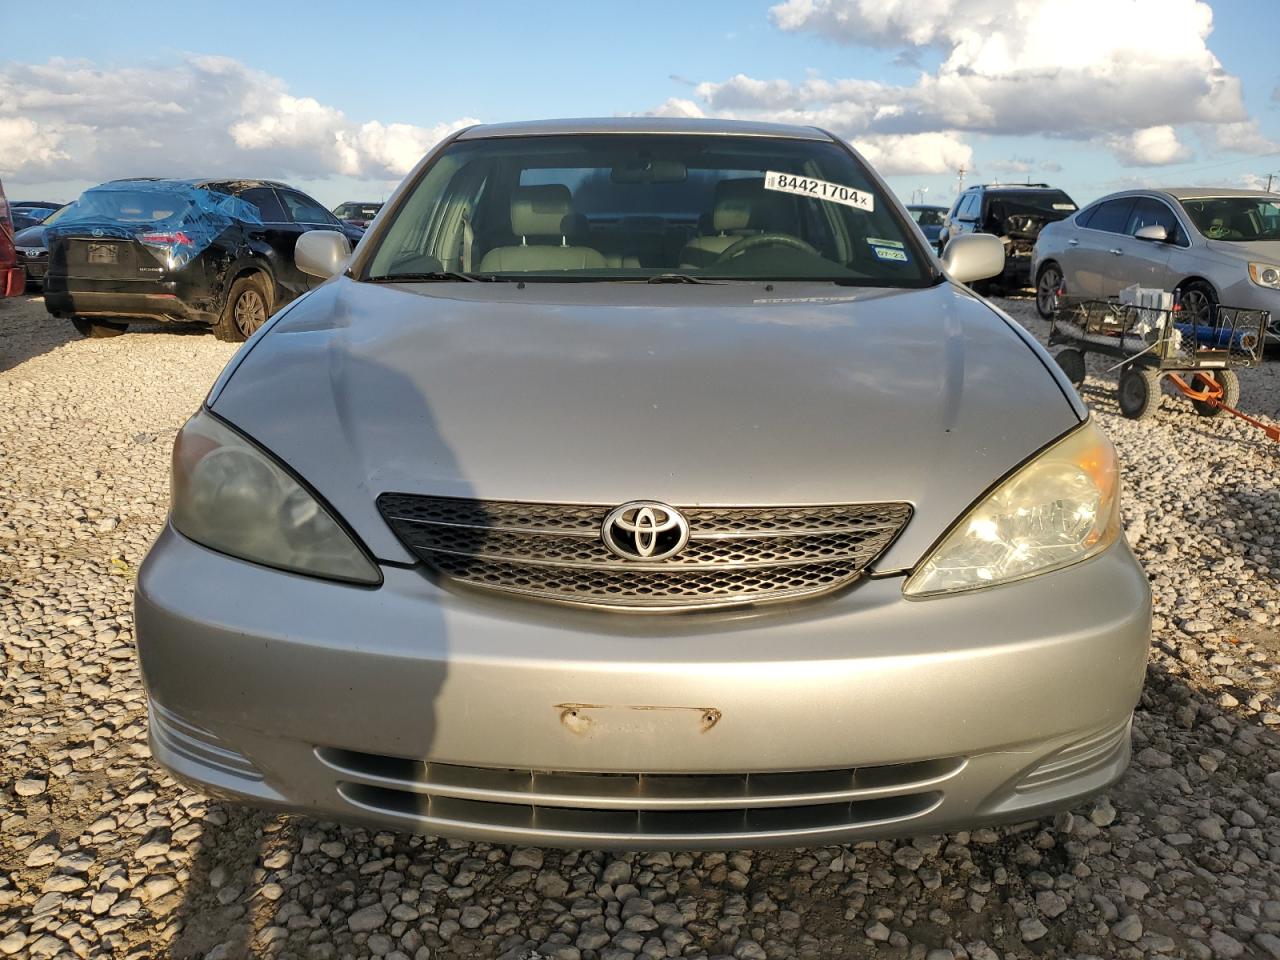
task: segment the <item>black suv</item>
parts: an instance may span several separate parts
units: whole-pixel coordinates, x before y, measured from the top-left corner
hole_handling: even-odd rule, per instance
[[[354,247],[364,232],[340,221],[312,198],[282,183],[260,180],[197,180],[131,179],[108,182],[83,193],[72,211],[45,231],[50,261],[45,279],[45,304],[49,314],[69,319],[84,336],[101,337],[121,334],[130,320],[199,322],[209,324],[220,340],[245,340],[279,307],[320,282],[300,272],[294,262],[294,247],[300,234],[314,229],[341,231]]]
[[[1048,223],[1064,219],[1076,211],[1077,205],[1064,191],[1041,184],[987,184],[970,187],[959,195],[945,218],[938,240],[940,250],[944,250],[951,238],[971,233],[988,233],[1000,237],[1004,241],[1006,260],[1004,272],[989,282],[994,286],[1009,289],[1030,286],[1030,271],[1033,249],[1040,230]]]

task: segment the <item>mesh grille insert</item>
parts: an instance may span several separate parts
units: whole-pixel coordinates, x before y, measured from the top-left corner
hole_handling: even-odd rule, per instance
[[[379,510],[403,544],[438,573],[468,584],[547,599],[621,608],[659,608],[725,605],[792,598],[826,591],[856,579],[885,549],[911,517],[909,504],[891,503],[801,507],[712,507],[678,508],[689,523],[690,537],[684,550],[659,561],[622,559],[604,545],[600,531],[610,506],[489,501],[384,493],[378,500]]]

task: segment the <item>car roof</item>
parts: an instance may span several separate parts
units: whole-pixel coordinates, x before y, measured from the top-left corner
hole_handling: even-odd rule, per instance
[[[913,210],[925,210],[929,209],[945,211],[949,209],[948,206],[936,204],[908,204],[906,209]]]
[[[976,185],[972,189],[978,189],[988,191],[1025,192],[1049,191],[1062,192],[1060,189],[1045,183],[992,183]]]
[[[1135,188],[1114,192],[1098,198],[1088,205],[1093,207],[1104,201],[1134,197],[1157,196],[1169,200],[1209,199],[1238,197],[1243,198],[1265,198],[1280,201],[1280,193],[1243,189],[1211,187],[1152,187],[1150,188]]]
[[[293,189],[286,184],[278,181],[250,178],[237,178],[233,177],[217,178],[177,178],[155,177],[132,177],[113,180],[107,182],[113,184],[125,184],[134,182],[167,183],[200,188],[216,184],[234,185],[242,189],[247,189],[255,187],[272,187],[288,189]]]
[[[754,136],[824,141],[831,142],[834,138],[829,134],[815,127],[765,122],[716,119],[644,117],[614,117],[525,121],[477,125],[464,130],[457,139],[466,140],[521,136],[613,134],[685,134]]]
[[[1157,192],[1166,194],[1176,199],[1239,197],[1251,198],[1256,197],[1262,198],[1279,196],[1276,193],[1258,190],[1212,187],[1165,187],[1157,188],[1145,192]]]

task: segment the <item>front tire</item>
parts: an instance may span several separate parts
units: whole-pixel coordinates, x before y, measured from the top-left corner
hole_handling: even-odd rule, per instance
[[[1146,419],[1154,414],[1159,405],[1160,393],[1160,373],[1157,369],[1131,366],[1122,371],[1119,381],[1118,400],[1121,412],[1127,419],[1140,420]]]
[[[1234,408],[1238,407],[1240,395],[1240,383],[1237,373],[1232,370],[1219,370],[1212,373],[1197,372],[1192,379],[1191,384],[1195,389],[1201,389],[1205,384],[1197,384],[1197,381],[1212,381],[1221,387],[1222,391],[1220,402],[1226,406]],[[1226,411],[1220,406],[1214,406],[1204,401],[1192,400],[1192,404],[1197,414],[1208,419],[1222,416]]]
[[[1218,299],[1216,292],[1208,283],[1201,281],[1194,281],[1181,290],[1181,306],[1196,326],[1213,327],[1215,322]]]
[[[96,321],[77,316],[70,318],[75,330],[85,338],[96,339],[108,338],[118,336],[126,332],[127,324],[102,321]]]
[[[213,325],[213,331],[217,339],[230,342],[243,342],[265,323],[270,315],[270,303],[265,282],[260,274],[255,273],[238,278],[232,283],[222,314]]]
[[[1056,264],[1050,263],[1041,268],[1036,284],[1036,309],[1041,318],[1048,320],[1052,319],[1057,298],[1057,292],[1061,285],[1063,277],[1061,270]]]

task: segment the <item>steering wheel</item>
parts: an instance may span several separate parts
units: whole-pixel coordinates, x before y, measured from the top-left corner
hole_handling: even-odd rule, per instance
[[[764,233],[751,236],[743,237],[725,249],[717,258],[715,263],[720,264],[758,248],[768,246],[780,246],[799,250],[817,257],[822,257],[818,250],[806,242],[790,235],[778,233]]]

